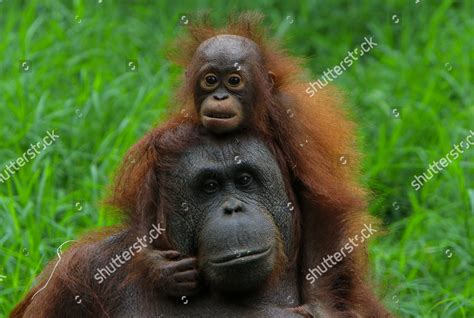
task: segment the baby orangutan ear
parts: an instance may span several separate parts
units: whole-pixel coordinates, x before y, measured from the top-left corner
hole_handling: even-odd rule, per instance
[[[270,86],[270,87],[272,90],[275,84],[275,81],[276,77],[274,73],[271,71],[269,71],[268,74]]]

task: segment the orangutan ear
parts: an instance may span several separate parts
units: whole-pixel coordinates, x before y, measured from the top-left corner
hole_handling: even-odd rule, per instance
[[[271,88],[273,88],[275,84],[275,80],[276,78],[275,74],[271,71],[268,72],[269,81]]]

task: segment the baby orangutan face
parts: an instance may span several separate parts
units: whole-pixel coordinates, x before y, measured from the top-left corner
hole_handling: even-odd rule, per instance
[[[256,94],[255,71],[251,63],[261,63],[261,58],[256,43],[246,38],[233,35],[220,35],[211,38],[202,43],[197,50],[194,59],[198,66],[194,97],[201,124],[209,131],[220,134],[232,132],[241,128],[248,124],[249,115],[255,104]]]

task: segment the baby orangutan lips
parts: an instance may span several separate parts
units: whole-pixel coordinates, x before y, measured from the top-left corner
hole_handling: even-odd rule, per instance
[[[201,119],[203,124],[205,128],[210,130],[216,133],[223,133],[231,131],[237,128],[240,124],[240,116],[233,110],[228,107],[220,107],[222,106],[214,107],[208,107],[210,106],[201,108]]]

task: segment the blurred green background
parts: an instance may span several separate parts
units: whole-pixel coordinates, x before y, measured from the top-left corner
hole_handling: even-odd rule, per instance
[[[350,109],[360,126],[360,144],[365,154],[363,182],[373,190],[371,212],[383,219],[387,234],[371,240],[371,261],[379,295],[390,309],[400,317],[474,317],[474,149],[466,150],[459,158],[416,192],[410,185],[413,175],[423,173],[433,160],[439,160],[474,129],[473,82],[474,5],[472,1],[299,1],[244,0],[237,3],[202,1],[26,1],[0,0],[0,171],[53,129],[61,137],[0,186],[0,313],[6,315],[30,287],[46,263],[55,256],[58,245],[95,227],[117,223],[100,204],[115,170],[127,149],[164,116],[167,107],[175,106],[172,92],[183,70],[171,65],[164,56],[167,46],[184,27],[179,25],[180,16],[207,8],[219,22],[231,11],[258,10],[266,15],[266,23],[272,36],[280,38],[291,53],[306,58],[314,81],[329,67],[336,65],[367,36],[372,36],[379,45],[362,57],[333,82],[347,93]]]

